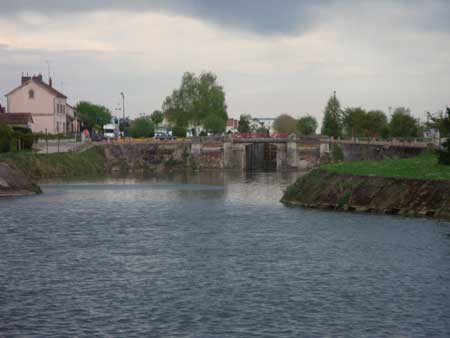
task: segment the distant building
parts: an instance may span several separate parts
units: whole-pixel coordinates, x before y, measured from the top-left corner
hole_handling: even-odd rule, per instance
[[[42,75],[34,76],[22,76],[21,81],[21,85],[11,91],[5,95],[7,99],[7,112],[13,114],[25,112],[31,113],[33,121],[32,132],[47,132],[53,134],[61,133],[68,134],[80,127],[72,122],[77,118],[73,108],[67,104],[67,97],[53,87],[51,77],[48,84],[43,81]]]
[[[226,133],[232,132],[233,133],[238,132],[238,126],[239,122],[238,120],[233,118],[228,118],[226,124]]]
[[[66,132],[71,134],[80,132],[80,123],[77,118],[77,113],[75,107],[72,106],[68,104],[66,104]]]
[[[256,130],[257,129],[261,127],[263,127],[269,130],[269,132],[273,132],[273,126],[275,119],[276,118],[253,118],[251,122],[251,128]]]
[[[431,128],[424,130],[423,135],[424,138],[437,139],[441,138],[440,137],[440,133],[439,129],[435,128]]]

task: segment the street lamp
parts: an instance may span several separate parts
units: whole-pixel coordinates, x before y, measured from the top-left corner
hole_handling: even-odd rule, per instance
[[[123,134],[125,137],[125,102],[124,104],[125,100],[125,94],[122,92],[120,93],[122,97],[122,105],[123,121],[122,119],[123,127]]]

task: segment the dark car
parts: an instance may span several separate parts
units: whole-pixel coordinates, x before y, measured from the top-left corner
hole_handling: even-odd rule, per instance
[[[91,140],[94,142],[99,142],[105,140],[105,137],[102,135],[96,133],[91,135]]]

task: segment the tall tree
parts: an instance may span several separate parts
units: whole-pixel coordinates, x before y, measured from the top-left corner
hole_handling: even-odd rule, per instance
[[[431,128],[433,128],[439,130],[441,136],[447,137],[450,136],[450,126],[447,122],[448,120],[448,116],[446,117],[442,111],[440,112],[435,114],[431,114],[430,112],[427,113],[427,117],[428,121],[425,123],[426,127]],[[446,114],[448,114],[448,110],[449,108],[447,106],[447,110]]]
[[[239,119],[238,126],[238,132],[241,133],[249,133],[251,128],[250,126],[251,116],[247,114],[241,114]]]
[[[329,99],[325,108],[324,112],[324,116],[322,124],[322,134],[327,136],[331,136],[336,138],[342,136],[342,125],[341,116],[342,114],[339,101],[336,97],[336,95],[332,95]]]
[[[374,137],[383,137],[387,136],[388,132],[388,122],[386,114],[383,111],[377,110],[367,112],[366,122],[366,126],[365,128],[367,132],[367,136]]]
[[[164,117],[162,112],[158,110],[154,110],[151,116],[151,119],[155,126],[156,127],[163,121]]]
[[[203,73],[198,77],[193,73],[188,72],[183,75],[181,84],[179,89],[174,90],[171,95],[166,98],[163,104],[163,110],[169,113],[169,120],[177,126],[183,127],[187,127],[191,124],[198,126],[205,123],[209,118],[210,122],[212,116],[217,117],[216,122],[219,118],[223,121],[224,127],[228,117],[224,91],[222,86],[217,83],[217,76],[210,72]]]
[[[316,131],[318,126],[317,119],[310,115],[308,115],[300,118],[297,123],[297,128],[298,132],[302,135],[310,135],[315,134]]]
[[[363,108],[359,107],[347,107],[342,113],[342,123],[345,135],[352,137],[357,137],[366,136],[367,132],[366,129],[367,125],[366,120],[367,122],[367,112]]]
[[[78,116],[83,128],[90,130],[94,129],[101,130],[103,125],[107,124],[111,122],[111,113],[108,108],[85,101],[82,101],[77,104],[76,109]]]
[[[283,133],[295,133],[297,128],[297,120],[291,116],[287,114],[282,114],[276,118],[273,124],[273,127],[276,132]]]
[[[411,116],[411,113],[409,109],[404,107],[399,107],[395,109],[389,124],[389,135],[392,137],[402,137],[406,138],[411,137],[417,137],[419,130],[419,123],[415,118]]]

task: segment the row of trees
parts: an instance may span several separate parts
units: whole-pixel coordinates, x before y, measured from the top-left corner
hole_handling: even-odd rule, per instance
[[[101,105],[94,104],[86,101],[82,101],[77,104],[78,119],[80,120],[82,129],[87,129],[91,132],[95,130],[102,130],[103,125],[110,123],[112,119],[112,115],[109,109]],[[162,122],[164,117],[162,111],[156,110],[149,116],[140,117],[132,121],[127,120],[120,120],[120,129],[128,135],[134,137],[153,137],[155,128]]]
[[[318,126],[317,120],[313,117],[309,115],[304,116],[298,119],[296,119],[291,116],[287,114],[282,114],[276,118],[272,126],[275,131],[281,133],[297,133],[303,135],[310,135],[315,133]],[[257,124],[252,124],[252,119],[250,115],[241,115],[238,124],[238,132],[241,133],[255,132],[260,133],[269,133],[268,128],[262,123]]]
[[[421,128],[419,120],[415,119],[408,108],[400,107],[396,108],[390,118],[382,111],[378,110],[367,111],[360,107],[349,107],[342,110],[339,101],[334,94],[328,101],[324,111],[321,134],[334,137],[380,137],[384,138],[391,137],[400,137],[404,138],[420,136]]]

